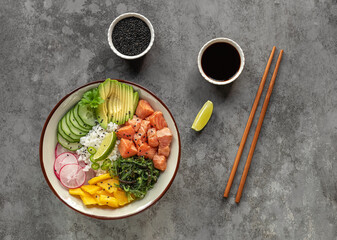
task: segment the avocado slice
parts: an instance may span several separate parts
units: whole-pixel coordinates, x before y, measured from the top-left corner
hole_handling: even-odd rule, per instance
[[[116,80],[107,79],[102,83],[100,84],[98,88],[100,96],[104,101],[96,110],[97,119],[103,128],[106,128],[108,123],[112,122],[116,123],[120,125],[125,123],[128,119],[132,118],[138,103],[139,96],[137,92],[134,92],[133,87],[126,84],[121,83]]]
[[[105,102],[101,104],[96,108],[96,112],[97,120],[101,126],[102,128],[106,129],[109,121],[108,120],[107,112],[106,107],[106,102]]]
[[[135,113],[136,109],[138,105],[139,97],[139,95],[137,91],[136,90],[133,94],[133,109],[131,113],[132,113],[132,118]]]

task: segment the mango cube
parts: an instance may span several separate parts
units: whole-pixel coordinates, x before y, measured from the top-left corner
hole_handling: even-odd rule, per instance
[[[93,178],[88,181],[89,184],[92,185],[105,180],[108,179],[112,178],[111,177],[109,173],[105,174],[104,174]]]
[[[72,195],[77,196],[84,196],[84,193],[81,188],[77,188],[73,189],[69,189],[69,193]]]
[[[110,193],[106,191],[103,189],[100,190],[95,193],[98,195],[106,195],[112,197],[114,197],[113,193]]]
[[[116,198],[105,195],[100,195],[99,200],[99,204],[106,205],[107,205],[111,207],[117,208],[119,206],[118,202]]]
[[[85,194],[80,196],[82,200],[85,205],[90,205],[97,204],[96,198],[95,198],[89,194],[85,192],[82,192]]]
[[[113,193],[113,192],[117,191],[117,186],[115,184],[119,185],[119,181],[116,179],[110,179],[106,180],[102,182],[98,182],[97,185],[104,189],[105,191],[109,193]]]
[[[96,193],[97,191],[101,190],[101,187],[94,185],[83,185],[81,188],[82,190],[92,195]]]
[[[129,203],[128,199],[125,192],[123,190],[119,189],[118,190],[114,192],[114,195],[117,200],[119,205],[122,206],[128,203]]]

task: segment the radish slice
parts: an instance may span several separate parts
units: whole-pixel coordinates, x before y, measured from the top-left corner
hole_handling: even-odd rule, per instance
[[[96,177],[96,173],[90,166],[90,168],[86,173],[85,171],[87,180],[85,182],[86,185],[90,183],[87,182],[92,178]]]
[[[68,188],[77,188],[81,186],[85,183],[86,179],[86,175],[82,167],[81,167],[77,164],[67,164],[62,167],[60,171],[60,180],[63,185]]]
[[[54,172],[57,178],[60,179],[59,172],[60,174],[60,170],[64,165],[69,164],[78,164],[78,162],[77,158],[74,154],[67,152],[61,154],[55,159],[54,166]]]
[[[61,154],[67,152],[68,152],[70,151],[64,148],[58,143],[57,144],[55,148],[55,158],[56,158]]]
[[[78,164],[83,168],[87,165],[84,161],[78,161]]]

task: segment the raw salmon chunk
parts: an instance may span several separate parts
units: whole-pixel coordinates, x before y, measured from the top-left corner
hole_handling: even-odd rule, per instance
[[[140,127],[138,131],[139,132],[144,133],[148,133],[147,132],[151,126],[150,121],[144,120],[143,119],[140,125]]]
[[[154,148],[150,147],[147,143],[142,143],[138,149],[138,151],[137,155],[140,156],[144,156],[146,158],[153,159],[153,158],[157,151],[156,148]]]
[[[133,136],[134,136],[135,132],[134,128],[130,125],[126,126],[125,126],[117,130],[116,133],[118,138],[126,138],[130,140],[132,140]]]
[[[136,114],[139,118],[144,119],[153,113],[154,113],[154,111],[150,104],[145,100],[140,100],[138,103],[138,105],[136,109]]]
[[[159,155],[164,155],[162,156],[168,157],[170,153],[170,147],[168,146],[162,147],[164,146],[159,145],[158,152]]]
[[[150,128],[147,133],[148,143],[151,147],[157,147],[159,144],[157,137],[156,131],[157,132],[155,128]]]
[[[155,168],[160,170],[163,171],[166,169],[167,165],[166,157],[162,155],[155,154],[153,158],[153,163]]]
[[[157,137],[159,142],[159,146],[162,147],[164,147],[169,146],[172,140],[173,135],[172,134],[169,128],[166,127],[162,129],[157,131]]]
[[[128,120],[125,124],[126,126],[131,125],[129,126],[133,127],[134,131],[137,132],[139,130],[140,126],[142,120],[135,115],[134,114],[133,118]]]
[[[123,138],[122,138],[119,145],[118,144],[118,149],[120,153],[123,158],[127,158],[136,155],[138,151],[133,142],[127,139]]]
[[[147,120],[149,120],[152,126],[156,128],[158,130],[162,129],[163,128],[168,126],[167,123],[164,118],[162,112],[158,111],[155,112],[148,117]]]
[[[145,135],[139,134],[141,133],[137,133],[135,134],[134,135],[133,140],[137,148],[139,148],[140,145],[144,142],[145,142],[146,138],[145,140]]]
[[[144,142],[146,142],[147,134],[147,132],[150,127],[150,122],[145,120],[144,119],[141,123],[139,130],[133,135],[133,139],[134,141],[137,145],[140,144],[139,141]]]

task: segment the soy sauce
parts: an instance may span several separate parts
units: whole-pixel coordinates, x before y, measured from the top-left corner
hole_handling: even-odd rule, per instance
[[[215,80],[221,81],[225,81],[230,79],[239,70],[240,66],[240,56],[238,52],[235,47],[228,43],[215,43],[209,46],[204,52],[202,56],[201,63],[202,68],[205,74],[209,77]]]

